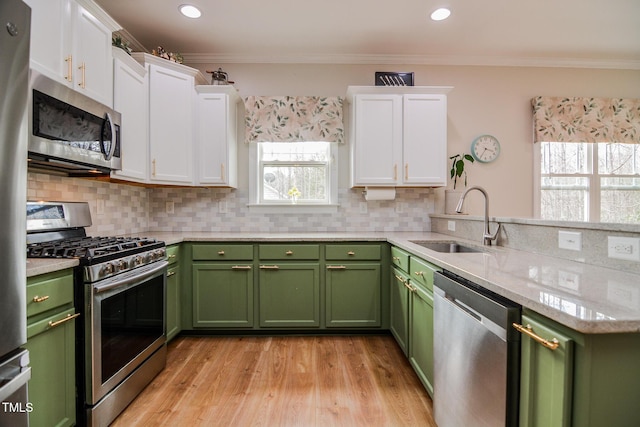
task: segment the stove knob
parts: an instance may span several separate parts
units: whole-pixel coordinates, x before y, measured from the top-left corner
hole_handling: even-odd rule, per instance
[[[126,270],[128,267],[128,262],[125,260],[120,260],[118,263],[118,270],[121,271]]]
[[[141,265],[143,260],[141,256],[137,254],[133,260],[133,264],[134,266],[138,266]]]
[[[151,255],[150,253],[146,253],[145,255],[144,253],[144,259],[143,257],[144,263],[149,263],[151,259]]]
[[[110,262],[105,264],[104,264],[101,269],[101,275],[106,276],[104,275],[108,275],[114,273],[114,265]]]

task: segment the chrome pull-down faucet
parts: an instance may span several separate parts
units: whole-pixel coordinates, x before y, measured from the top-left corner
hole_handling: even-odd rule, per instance
[[[489,198],[487,192],[483,188],[478,186],[474,186],[469,188],[464,192],[459,201],[456,208],[456,213],[461,213],[464,201],[466,196],[470,191],[475,190],[481,192],[484,196],[485,201],[484,206],[484,224],[483,245],[492,245],[492,241],[496,240],[501,225],[498,222],[498,227],[493,235],[490,231],[489,222]]]

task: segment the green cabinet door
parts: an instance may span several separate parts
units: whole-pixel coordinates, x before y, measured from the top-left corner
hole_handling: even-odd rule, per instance
[[[254,323],[253,288],[253,272],[251,264],[214,263],[195,263],[192,268],[193,294],[193,327],[220,328],[246,328],[253,327]]]
[[[409,346],[408,357],[411,365],[430,395],[433,397],[433,382],[434,366],[433,351],[434,347],[433,324],[433,294],[425,289],[418,285],[412,284],[411,287],[409,317]]]
[[[381,292],[380,263],[350,263],[336,264],[332,263],[327,265],[325,281],[326,287],[326,327],[379,327],[381,323],[380,296]]]
[[[175,266],[170,268],[167,270],[166,303],[166,328],[167,342],[172,339],[181,331],[180,312],[180,267]]]
[[[520,421],[520,427],[544,427],[553,426],[562,427],[571,426],[572,390],[573,375],[574,369],[573,340],[569,337],[535,319],[523,314],[521,323],[525,326],[529,325],[533,333],[547,340],[557,339],[559,346],[554,350],[547,348],[525,335],[521,339]]]
[[[260,266],[259,278],[260,322],[260,327],[320,327],[320,278],[319,263],[291,263],[281,262],[274,264],[264,264]]]
[[[391,273],[390,286],[390,330],[404,354],[408,355],[408,336],[409,298],[410,292],[408,286],[409,279],[407,274],[396,268],[393,268]]]
[[[72,316],[76,311],[72,308],[29,324],[27,328],[27,343],[25,347],[29,352],[32,377],[28,384],[29,401],[33,406],[33,410],[29,415],[30,427],[70,426],[74,425],[76,420],[75,383],[75,320]]]

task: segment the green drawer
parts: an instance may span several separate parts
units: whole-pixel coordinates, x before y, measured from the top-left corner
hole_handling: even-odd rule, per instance
[[[35,336],[51,329],[61,327],[68,323],[72,325],[76,318],[80,316],[75,312],[75,308],[68,308],[70,309],[53,314],[49,317],[34,323],[28,324],[27,329],[27,339],[30,339]]]
[[[396,247],[391,247],[391,260],[393,265],[406,272],[410,271],[409,270],[409,253],[406,252]]]
[[[380,245],[364,244],[351,244],[335,245],[326,245],[325,256],[327,260],[379,260],[381,256],[381,250]]]
[[[264,244],[259,246],[259,259],[280,260],[319,260],[320,254],[319,245],[311,244]]]
[[[68,304],[73,304],[73,275],[71,270],[65,270],[27,278],[27,317],[29,317]]]
[[[434,272],[439,270],[439,268],[432,264],[415,257],[410,257],[410,274],[411,280],[420,284],[424,287],[433,292]]]
[[[167,257],[167,261],[168,261],[170,266],[171,266],[178,263],[179,262],[180,252],[180,245],[171,245],[166,248]]]
[[[192,259],[195,260],[246,260],[253,260],[253,245],[247,244],[238,245],[221,243],[210,243],[212,244],[193,245],[192,252]]]

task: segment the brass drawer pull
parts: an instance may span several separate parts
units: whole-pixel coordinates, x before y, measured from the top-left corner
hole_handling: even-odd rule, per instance
[[[559,341],[555,338],[548,340],[543,338],[533,332],[533,328],[529,325],[525,326],[515,323],[511,324],[515,329],[524,334],[528,336],[545,347],[555,351],[559,346]]]
[[[170,277],[175,275],[177,273],[174,271],[170,271],[167,273],[167,277]]]
[[[176,258],[176,255],[175,254],[170,254],[172,255],[168,255],[169,260],[170,259],[172,259]]]
[[[396,274],[394,274],[394,275],[396,279],[404,284],[406,284],[406,280],[402,277]]]
[[[38,303],[43,302],[49,299],[51,297],[47,295],[48,296],[41,296],[43,297],[35,296],[34,296],[32,301],[35,303]]]
[[[351,256],[355,256],[355,252],[353,251],[349,251],[348,250],[347,255]]]
[[[232,265],[232,270],[251,270],[252,267],[248,265],[243,266],[235,265],[233,267]]]
[[[225,255],[225,251],[224,250],[220,250],[219,252],[218,250],[218,255],[221,256]]]
[[[73,62],[72,55],[70,55],[65,58],[65,62],[67,62],[67,68],[68,68],[67,72],[67,76],[65,76],[65,80],[69,81],[70,83],[73,79]]]
[[[289,250],[284,253],[288,256],[293,255],[293,251]]]
[[[279,268],[279,266],[277,265],[262,265],[261,264],[260,269],[267,270],[278,270]]]
[[[422,271],[418,271],[414,273],[417,276],[422,277],[424,276],[424,272]]]
[[[400,257],[394,256],[392,258],[393,261],[399,261],[400,259]]]
[[[346,266],[342,265],[330,265],[326,267],[328,268],[326,269],[331,270],[345,270],[346,268]]]
[[[54,322],[49,320],[48,324],[50,328],[56,327],[64,323],[74,319],[80,316],[80,313],[78,313],[71,315],[72,314],[67,314],[67,316],[62,319],[59,320]]]

